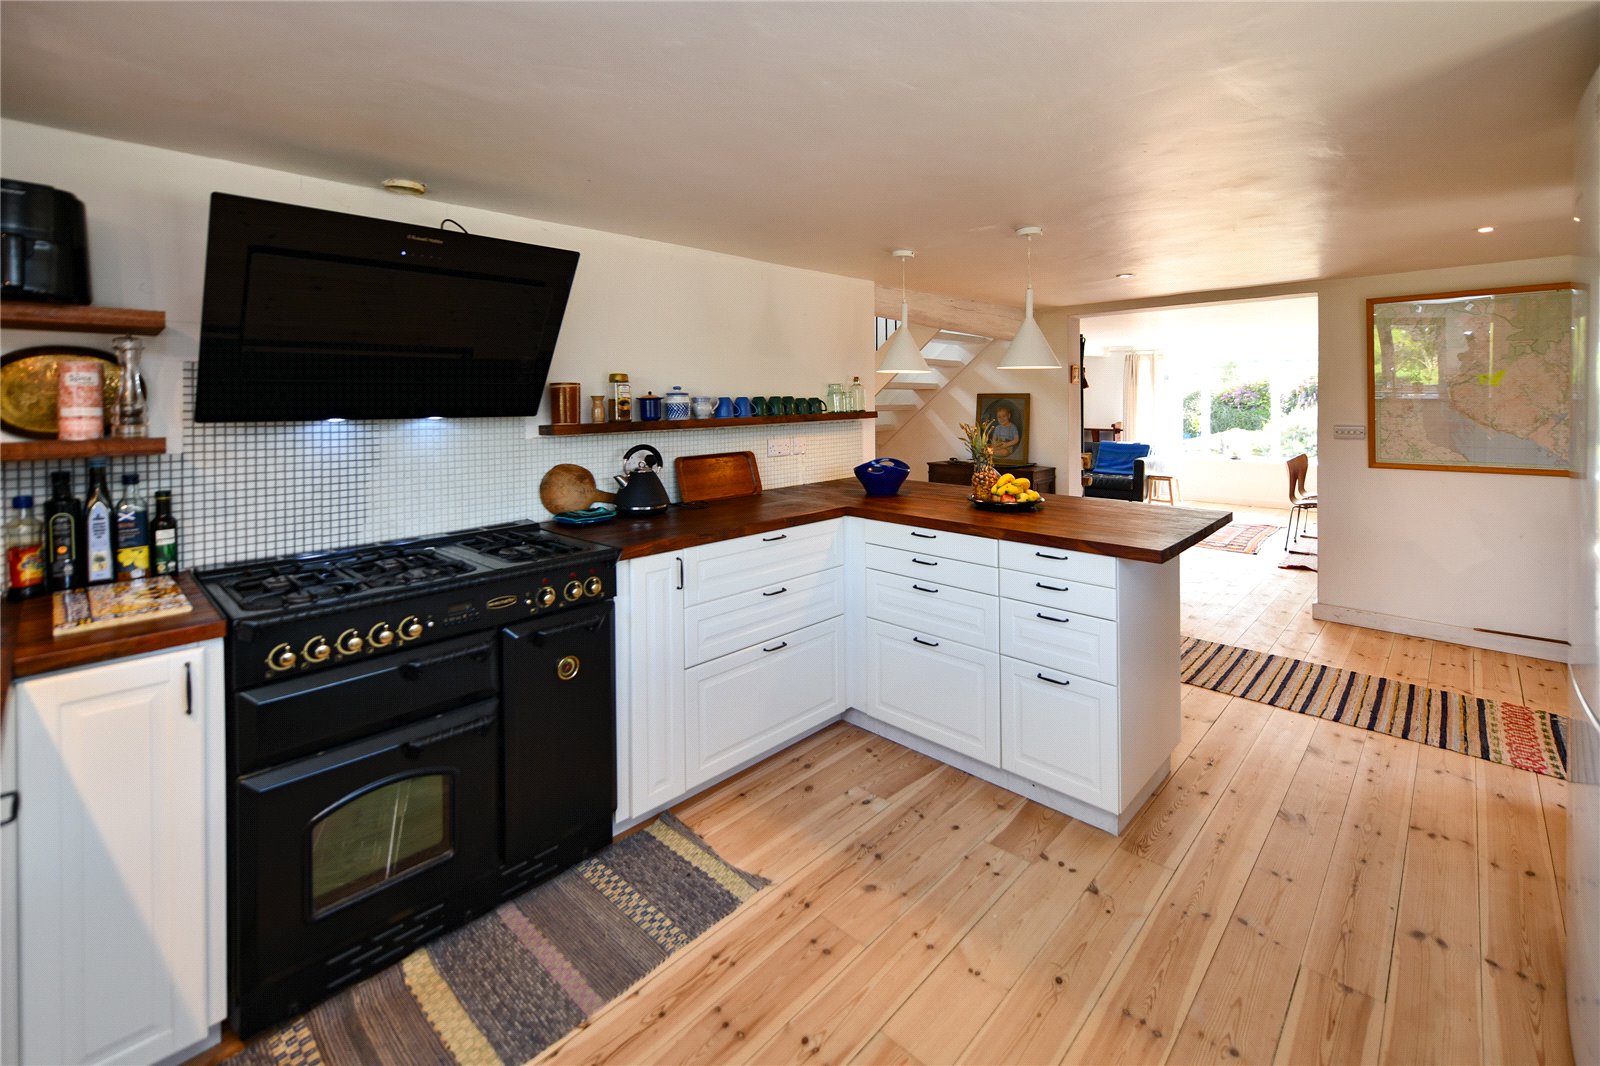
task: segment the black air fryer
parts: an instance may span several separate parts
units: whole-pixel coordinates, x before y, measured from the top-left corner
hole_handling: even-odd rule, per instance
[[[45,185],[0,179],[0,231],[3,235],[3,255],[0,259],[4,297],[85,305],[91,302],[87,255],[87,238],[84,207],[74,195]]]

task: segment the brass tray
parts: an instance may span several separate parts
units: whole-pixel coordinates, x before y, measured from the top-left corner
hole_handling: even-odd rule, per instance
[[[47,345],[20,349],[0,357],[0,428],[19,436],[35,439],[55,439],[58,435],[58,414],[57,409],[59,364],[64,360],[91,358],[105,362],[104,379],[104,400],[107,413],[114,409],[120,383],[120,366],[112,353],[92,348],[61,345]]]

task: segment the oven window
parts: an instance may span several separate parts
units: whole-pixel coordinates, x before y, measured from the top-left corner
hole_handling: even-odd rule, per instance
[[[313,823],[311,835],[311,885],[313,914],[317,916],[451,853],[453,775],[433,774],[405,778],[355,796]]]

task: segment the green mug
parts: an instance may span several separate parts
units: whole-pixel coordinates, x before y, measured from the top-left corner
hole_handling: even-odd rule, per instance
[[[783,415],[794,415],[796,412],[796,399],[792,396],[781,396],[782,408]]]
[[[751,398],[751,413],[753,417],[761,417],[767,415],[767,400],[759,396],[755,396]]]

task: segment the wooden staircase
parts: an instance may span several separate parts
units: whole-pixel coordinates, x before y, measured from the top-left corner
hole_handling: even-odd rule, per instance
[[[991,342],[992,338],[948,330],[939,330],[920,350],[933,372],[927,376],[895,375],[881,381],[875,396],[875,407],[879,413],[875,428],[879,455],[886,454],[889,441],[917,412],[941,393],[970,361]]]

